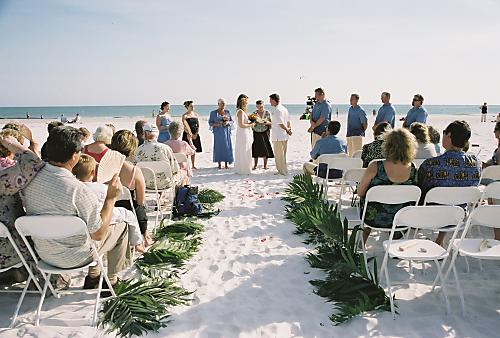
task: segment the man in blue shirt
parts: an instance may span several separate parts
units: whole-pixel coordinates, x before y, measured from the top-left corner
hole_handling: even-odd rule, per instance
[[[315,144],[325,132],[327,128],[329,122],[331,118],[331,106],[327,100],[325,100],[325,91],[321,88],[317,88],[315,91],[315,98],[316,102],[312,109],[312,113],[310,117],[310,126],[307,133],[311,133],[311,145],[313,149]]]
[[[390,126],[394,129],[396,111],[394,107],[390,102],[390,100],[391,94],[387,92],[383,92],[381,95],[381,100],[383,104],[379,109],[376,118],[373,128],[374,129],[380,123],[385,121],[392,125]]]
[[[443,133],[442,144],[446,152],[442,155],[425,160],[419,168],[418,173],[418,183],[422,191],[422,201],[429,190],[435,187],[455,187],[476,186],[479,184],[481,173],[481,162],[473,155],[468,155],[462,150],[468,142],[471,135],[470,127],[466,121],[454,121],[447,126]],[[440,232],[436,240],[439,245],[442,245],[446,232]]]
[[[419,94],[415,94],[412,103],[413,107],[408,111],[407,115],[404,120],[403,125],[404,128],[409,128],[413,122],[419,122],[425,124],[427,120],[428,114],[426,110],[422,105],[424,100],[423,96]]]
[[[363,108],[358,105],[359,99],[359,94],[351,94],[350,100],[351,106],[348,111],[347,128],[347,141],[348,153],[350,157],[351,155],[357,151],[361,150],[363,145],[363,138],[365,135],[365,131],[367,128],[367,116]]]
[[[336,136],[339,133],[341,126],[340,122],[336,121],[332,121],[328,124],[325,137],[318,140],[313,148],[310,153],[311,158],[314,160],[318,159],[319,156],[325,154],[332,154],[347,153],[347,146],[344,140],[340,139]],[[310,162],[306,162],[303,166],[304,171],[306,174],[315,175],[315,171],[317,164]]]

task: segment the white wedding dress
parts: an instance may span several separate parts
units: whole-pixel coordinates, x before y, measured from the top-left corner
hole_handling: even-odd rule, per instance
[[[237,125],[236,135],[235,156],[235,170],[237,174],[243,175],[247,175],[251,173],[252,169],[252,145],[253,139],[252,128],[241,128]],[[243,123],[249,123],[248,115],[242,110]]]

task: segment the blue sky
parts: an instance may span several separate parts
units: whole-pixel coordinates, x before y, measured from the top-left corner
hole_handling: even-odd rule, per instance
[[[218,1],[124,1],[0,0],[0,106],[156,104],[166,99],[175,104],[190,99],[200,104],[214,104],[219,96],[233,102],[239,93],[246,93],[251,99],[264,98],[271,92],[279,92],[285,102],[299,103],[318,86],[324,87],[331,101],[347,104],[350,92],[358,92],[365,103],[378,103],[381,90],[391,91],[394,103],[408,103],[414,93],[423,93],[427,104],[478,104],[486,100],[491,104],[500,104],[500,0],[430,0],[410,1],[402,0],[300,1],[290,0]]]

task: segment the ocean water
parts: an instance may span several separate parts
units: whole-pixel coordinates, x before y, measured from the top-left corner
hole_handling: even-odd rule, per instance
[[[0,107],[0,119],[19,118],[25,118],[28,112],[31,119],[52,119],[60,117],[63,113],[68,118],[73,118],[77,112],[83,117],[149,117],[158,113],[159,107],[156,105],[137,105],[135,106],[64,106],[42,107]],[[426,105],[429,114],[464,115],[480,115],[479,105]],[[303,113],[305,108],[305,104],[288,104],[284,104],[292,115],[299,115]],[[196,105],[194,110],[203,116],[208,116],[211,111],[217,108],[215,105]],[[349,104],[334,104],[332,117],[335,117],[337,110],[339,114],[346,114],[349,108]],[[182,105],[171,105],[170,113],[174,116],[180,116],[186,111]],[[395,104],[398,115],[405,115],[411,107],[410,105],[399,105]],[[373,109],[378,110],[381,104],[367,104],[362,106],[368,114],[372,113]],[[500,105],[493,105],[488,108],[489,115],[495,115],[500,113]],[[235,105],[227,105],[227,109],[234,113]],[[256,107],[253,105],[249,105],[249,111],[253,111]]]

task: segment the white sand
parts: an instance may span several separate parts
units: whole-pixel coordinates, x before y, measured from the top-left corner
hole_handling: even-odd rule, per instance
[[[301,243],[302,238],[292,234],[295,226],[283,218],[283,205],[280,194],[291,176],[301,170],[302,163],[309,158],[309,140],[306,131],[308,122],[293,120],[294,134],[289,143],[288,157],[291,174],[287,179],[273,175],[274,164],[271,160],[271,170],[265,172],[261,168],[248,177],[237,176],[232,170],[217,170],[212,162],[212,138],[206,124],[202,124],[201,136],[205,152],[196,156],[199,170],[195,171],[194,184],[217,189],[226,196],[220,215],[205,222],[204,240],[199,252],[188,264],[189,271],[181,277],[181,283],[186,289],[195,290],[193,303],[189,306],[172,308],[173,322],[158,335],[162,337],[394,337],[493,337],[500,328],[500,271],[498,262],[484,262],[482,272],[476,262],[471,262],[471,272],[466,274],[462,259],[458,264],[470,317],[462,318],[457,293],[452,282],[448,288],[452,309],[449,315],[445,315],[444,302],[440,293],[430,293],[430,285],[435,273],[435,268],[429,269],[424,276],[416,266],[416,281],[399,285],[396,294],[400,314],[394,321],[389,312],[380,312],[355,318],[347,324],[337,327],[331,325],[328,318],[333,308],[313,293],[308,280],[322,277],[322,273],[309,267],[303,256],[311,248]],[[51,326],[35,327],[31,324],[38,297],[30,296],[26,299],[16,328],[0,331],[0,337],[83,337],[100,336],[104,333],[87,326],[92,311],[90,295],[64,296],[60,301],[49,297],[42,313],[42,324]],[[481,160],[487,160],[496,146],[493,134],[493,123],[479,123],[479,116],[459,117],[468,120],[472,127],[473,135],[471,142],[481,144]],[[0,299],[0,327],[7,327],[17,299],[17,295],[4,295]],[[394,260],[390,262],[391,281],[404,281],[408,279],[406,265]],[[33,120],[28,122],[38,140],[43,141],[46,137],[46,122]],[[450,116],[431,116],[428,121],[441,131],[454,118]],[[136,119],[109,119],[118,128],[132,129]],[[83,125],[93,131],[99,123],[99,119],[88,119]],[[381,243],[372,242],[381,263]],[[371,132],[365,140],[372,141]],[[341,122],[345,125],[345,116]]]

